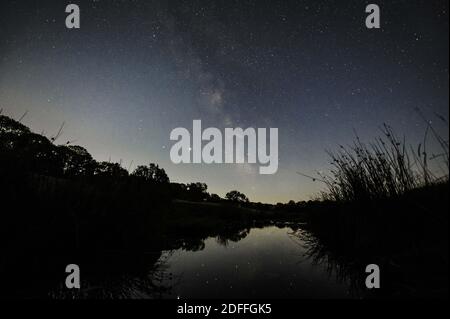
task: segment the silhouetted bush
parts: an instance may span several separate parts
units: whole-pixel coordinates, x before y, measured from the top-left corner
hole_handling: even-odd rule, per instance
[[[228,200],[235,203],[248,203],[249,201],[249,200],[246,196],[246,195],[238,191],[234,190],[229,192],[225,196],[227,200]]]
[[[145,181],[165,184],[169,183],[169,179],[164,169],[160,168],[159,167],[159,166],[152,163],[148,166],[142,165],[138,166],[132,174],[132,176],[134,176]]]

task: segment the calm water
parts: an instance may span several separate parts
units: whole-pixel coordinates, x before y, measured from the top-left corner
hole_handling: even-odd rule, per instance
[[[308,254],[308,245],[301,234],[308,234],[297,227],[295,232],[291,227],[275,226],[241,228],[224,230],[220,236],[209,237],[196,234],[188,238],[171,238],[166,244],[175,248],[170,250],[150,251],[145,254],[132,255],[114,254],[91,257],[88,264],[82,264],[82,289],[68,291],[60,279],[58,285],[45,294],[52,298],[175,298],[183,299],[198,298],[350,298],[350,283],[346,280],[338,280],[328,263],[326,254],[324,263],[316,264]]]
[[[236,241],[221,240],[216,238],[209,238],[204,241],[204,248],[196,251],[187,251],[183,249],[164,252],[161,259],[165,274],[160,280],[162,285],[171,288],[165,293],[161,293],[159,297],[168,298],[241,298],[348,298],[348,283],[339,283],[333,275],[328,273],[325,265],[316,265],[305,255],[306,251],[305,243],[288,227],[280,228],[273,226],[261,228],[255,228],[250,230],[243,239]]]

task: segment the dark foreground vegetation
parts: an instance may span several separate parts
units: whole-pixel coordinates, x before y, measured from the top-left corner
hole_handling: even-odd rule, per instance
[[[415,147],[408,146],[404,139],[399,140],[389,126],[384,125],[382,137],[369,144],[364,144],[357,137],[354,145],[346,147],[341,146],[339,152],[329,153],[331,161],[332,169],[329,174],[318,174],[317,180],[325,184],[327,189],[322,195],[322,202],[328,205],[328,209],[316,209],[308,215],[308,228],[310,232],[304,239],[309,243],[311,256],[319,263],[324,262],[342,278],[350,278],[356,290],[361,288],[365,275],[361,270],[367,265],[373,263],[379,265],[384,271],[384,283],[379,295],[399,297],[441,297],[448,296],[448,238],[449,144],[428,124],[423,143]],[[427,153],[427,144],[430,138],[440,152],[432,155]],[[438,160],[437,168],[431,169],[430,160]]]
[[[153,292],[168,289],[157,284],[162,252],[173,249],[201,250],[207,237],[216,237],[220,242],[237,241],[246,236],[251,228],[276,223],[283,225],[287,222],[296,231],[299,223],[309,232],[297,232],[309,247],[308,254],[318,263],[325,263],[333,275],[352,283],[355,295],[382,297],[448,297],[448,143],[429,127],[428,131],[442,149],[440,154],[428,155],[424,144],[411,150],[404,141],[399,142],[390,128],[385,126],[385,136],[368,145],[357,140],[355,145],[330,154],[333,167],[329,175],[311,177],[329,187],[318,200],[274,205],[250,202],[245,195],[236,191],[229,192],[225,199],[207,192],[207,185],[203,183],[179,184],[171,183],[164,170],[157,165],[139,166],[131,173],[119,163],[96,162],[85,148],[67,143],[57,145],[61,131],[49,138],[34,133],[19,122],[0,114],[0,193],[2,220],[0,224],[0,245],[3,255],[0,261],[0,277],[3,297],[71,297],[62,287],[60,292],[53,290],[56,283],[63,284],[65,266],[77,260],[89,276],[99,278],[103,285],[113,285],[112,280],[123,280],[123,273],[142,273],[147,278],[149,269],[154,269],[153,278],[145,282],[132,282],[126,291],[105,293],[105,289],[96,291],[96,285],[79,293],[78,297],[93,297],[130,296],[135,284]],[[383,271],[382,290],[368,294],[364,287],[365,265],[377,263]],[[445,168],[445,173],[439,175],[429,167],[430,157],[441,160]]]

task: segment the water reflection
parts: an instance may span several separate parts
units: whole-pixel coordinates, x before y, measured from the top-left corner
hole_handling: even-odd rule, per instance
[[[50,291],[49,297],[54,298],[178,298],[182,299],[197,298],[349,298],[351,286],[347,274],[333,268],[336,264],[323,261],[328,257],[319,254],[314,248],[316,243],[312,237],[298,225],[288,225],[280,224],[271,226],[254,225],[250,227],[228,227],[213,236],[202,236],[196,237],[191,234],[182,238],[166,238],[164,246],[169,247],[160,251],[146,254],[138,258],[120,254],[115,256],[99,257],[84,268],[89,270],[84,272],[82,288],[79,292],[68,292],[63,283]],[[109,266],[100,271],[100,265],[106,266],[105,261]]]
[[[167,252],[165,253],[150,253],[140,256],[139,260],[136,260],[135,256],[120,254],[99,256],[95,259],[85,263],[81,269],[85,270],[81,276],[81,289],[68,290],[63,281],[54,289],[49,292],[48,297],[55,299],[155,299],[170,293],[172,287],[166,283],[173,282],[172,276],[167,270],[167,265],[166,260],[170,257],[171,253]]]
[[[288,227],[281,228],[273,226],[268,227],[247,229],[237,234],[232,238],[215,237],[207,238],[204,242],[204,249],[197,251],[182,249],[175,250],[167,261],[167,271],[173,274],[172,278],[177,281],[176,285],[166,281],[173,288],[163,297],[174,298],[348,298],[348,284],[344,281],[337,281],[324,265],[315,263],[308,254],[308,250],[303,244],[303,240],[298,235],[299,231]]]

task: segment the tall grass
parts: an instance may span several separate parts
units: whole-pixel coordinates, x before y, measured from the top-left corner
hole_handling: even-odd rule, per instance
[[[391,127],[384,124],[382,130],[382,136],[377,138],[372,142],[368,144],[363,143],[357,135],[353,145],[347,146],[341,146],[337,152],[327,152],[331,159],[332,168],[328,174],[319,173],[319,180],[325,183],[327,189],[322,194],[323,199],[344,202],[369,201],[396,197],[414,189],[437,183],[448,182],[449,154],[449,145],[428,123],[423,143],[420,143],[416,149],[412,146],[408,146],[404,138],[400,140],[394,133]],[[440,154],[430,156],[427,152],[426,146],[428,133],[431,132],[441,149]],[[438,177],[430,168],[429,161],[439,158],[443,160],[446,167],[445,172]]]
[[[298,236],[305,242],[308,256],[318,263],[323,264],[344,280],[349,280],[353,290],[357,293],[361,291],[368,293],[367,297],[384,296],[437,297],[448,296],[448,213],[449,143],[426,121],[427,125],[423,139],[418,145],[412,146],[407,143],[405,138],[398,138],[390,126],[383,124],[381,136],[368,143],[363,143],[357,136],[352,145],[339,147],[337,151],[329,152],[332,167],[327,174],[318,173],[318,177],[305,176],[325,183],[326,189],[322,192],[321,197],[324,208],[310,211],[307,218],[307,236]],[[383,282],[381,291],[369,293],[365,286],[364,269],[370,262],[379,265],[383,273]]]

